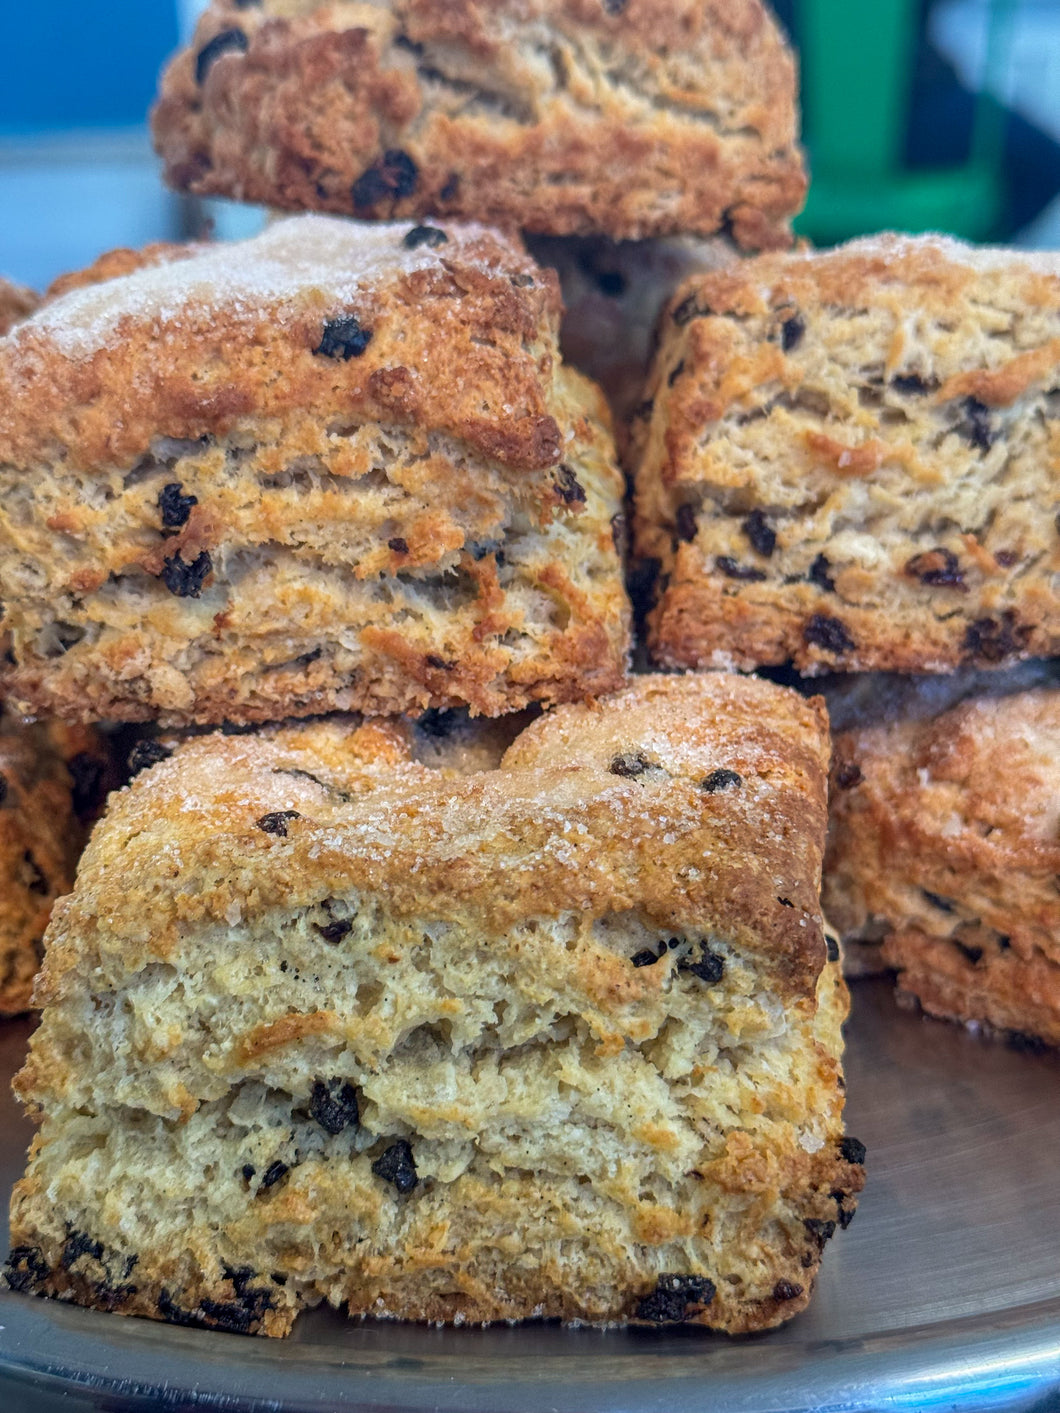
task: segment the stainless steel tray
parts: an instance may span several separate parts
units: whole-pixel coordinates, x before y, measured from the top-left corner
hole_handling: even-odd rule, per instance
[[[326,1311],[303,1316],[289,1342],[249,1339],[109,1316],[5,1292],[0,1295],[0,1413],[36,1413],[40,1410],[224,1409],[228,1413],[354,1409],[375,1413],[598,1413],[881,1413],[885,1410],[1060,1413],[1060,1056],[1019,1053],[951,1026],[896,1009],[885,982],[858,983],[848,1045],[849,1126],[869,1147],[869,1183],[855,1224],[831,1244],[811,1310],[779,1332],[735,1341],[690,1330],[601,1332],[541,1326],[479,1330],[351,1323]],[[28,1129],[6,1092],[30,1031],[21,1021],[0,1029],[0,1184],[5,1192],[20,1170]]]

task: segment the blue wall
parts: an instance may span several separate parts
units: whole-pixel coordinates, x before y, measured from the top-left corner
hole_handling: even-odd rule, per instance
[[[156,76],[165,58],[178,44],[176,0],[67,0],[50,1],[0,0],[0,134],[11,135],[81,127],[116,127],[142,124],[155,93]]]

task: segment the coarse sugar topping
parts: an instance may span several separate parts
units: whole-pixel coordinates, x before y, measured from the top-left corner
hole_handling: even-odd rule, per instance
[[[494,274],[502,266],[524,272],[534,268],[528,258],[493,231],[476,224],[446,224],[447,243],[440,245],[405,241],[415,222],[365,223],[311,213],[278,221],[252,240],[203,246],[192,256],[143,268],[111,280],[74,289],[47,304],[19,328],[44,332],[68,356],[86,356],[112,338],[126,320],[161,326],[173,323],[193,308],[198,314],[225,313],[254,317],[262,311],[299,307],[312,298],[324,306],[339,307],[385,283],[456,260]]]

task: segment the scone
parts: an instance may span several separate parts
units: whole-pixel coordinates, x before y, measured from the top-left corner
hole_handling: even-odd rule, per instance
[[[38,303],[38,297],[33,291],[0,277],[0,337],[6,335],[15,324],[32,313]]]
[[[143,772],[113,801],[49,930],[42,1023],[17,1087],[43,1125],[13,1202],[10,1286],[133,1314],[242,1332],[287,1333],[299,1309],[327,1301],[356,1315],[455,1322],[556,1318],[593,1322],[693,1323],[735,1332],[777,1325],[807,1304],[825,1241],[853,1215],[865,1148],[842,1133],[841,1025],[848,999],[818,906],[829,736],[822,708],[770,684],[721,676],[640,679],[614,699],[554,709],[524,730],[495,769],[432,767],[401,723],[304,725],[299,731],[200,738]]]
[[[732,242],[719,237],[706,240],[684,237],[638,241],[615,241],[605,238],[538,237],[527,237],[527,247],[538,262],[557,271],[565,308],[561,329],[561,348],[565,360],[598,383],[606,394],[616,419],[616,436],[622,445],[629,420],[641,403],[653,353],[659,316],[675,291],[690,275],[725,268],[740,257]]]
[[[27,724],[0,712],[0,1016],[16,1015],[30,1007],[34,979],[40,964],[42,940],[54,901],[72,888],[77,858],[86,840],[88,824],[98,811],[110,780],[111,767],[105,743],[90,729],[57,724]]]
[[[70,719],[159,720],[168,724],[264,721],[341,709],[380,714],[462,706],[487,715],[614,690],[624,680],[630,628],[615,527],[624,494],[601,395],[557,358],[557,284],[514,244],[479,226],[364,225],[319,215],[283,220],[252,241],[214,247],[156,247],[112,279],[97,265],[0,344],[0,593],[12,656],[0,682],[24,709]]]
[[[792,662],[803,673],[878,669],[933,674],[964,664],[991,667],[1060,650],[1060,256],[973,249],[938,237],[881,237],[823,253],[763,257],[683,285],[669,309],[643,420],[637,426],[637,548],[660,569],[649,640],[655,660],[666,666],[757,666]]]
[[[1060,687],[965,703],[932,719],[876,726],[840,734],[836,739],[830,840],[825,873],[825,906],[832,921],[851,941],[877,944],[883,965],[898,970],[898,986],[932,1014],[975,1023],[1056,1046],[1060,1040]]]
[[[727,232],[748,249],[790,244],[789,219],[802,208],[807,180],[798,146],[795,61],[775,21],[759,0],[408,0],[325,3],[308,0],[213,0],[200,21],[192,44],[174,59],[164,74],[152,128],[168,181],[177,188],[293,210],[319,210],[366,218],[429,217],[467,218],[548,234],[626,237]]]

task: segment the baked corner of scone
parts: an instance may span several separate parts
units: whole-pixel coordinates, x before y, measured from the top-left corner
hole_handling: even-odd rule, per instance
[[[355,1315],[456,1322],[554,1318],[592,1323],[698,1324],[735,1333],[777,1325],[807,1304],[824,1244],[854,1213],[865,1150],[842,1132],[841,1029],[848,999],[817,899],[826,810],[827,729],[819,706],[761,681],[712,676],[638,679],[615,697],[553,709],[505,744],[491,726],[476,758],[473,722],[452,721],[450,749],[435,752],[419,727],[327,722],[188,742],[114,798],[48,937],[44,1015],[18,1088],[41,1117],[40,1139],[13,1202],[10,1285],[137,1315],[242,1332],[284,1334],[300,1309],[326,1301]]]
[[[968,701],[932,716],[848,730],[837,735],[829,848],[825,864],[824,893],[827,911],[848,942],[855,943],[861,964],[896,970],[900,990],[932,1014],[1005,1033],[1026,1044],[1060,1046],[1060,827],[1060,690],[1054,687]]]

